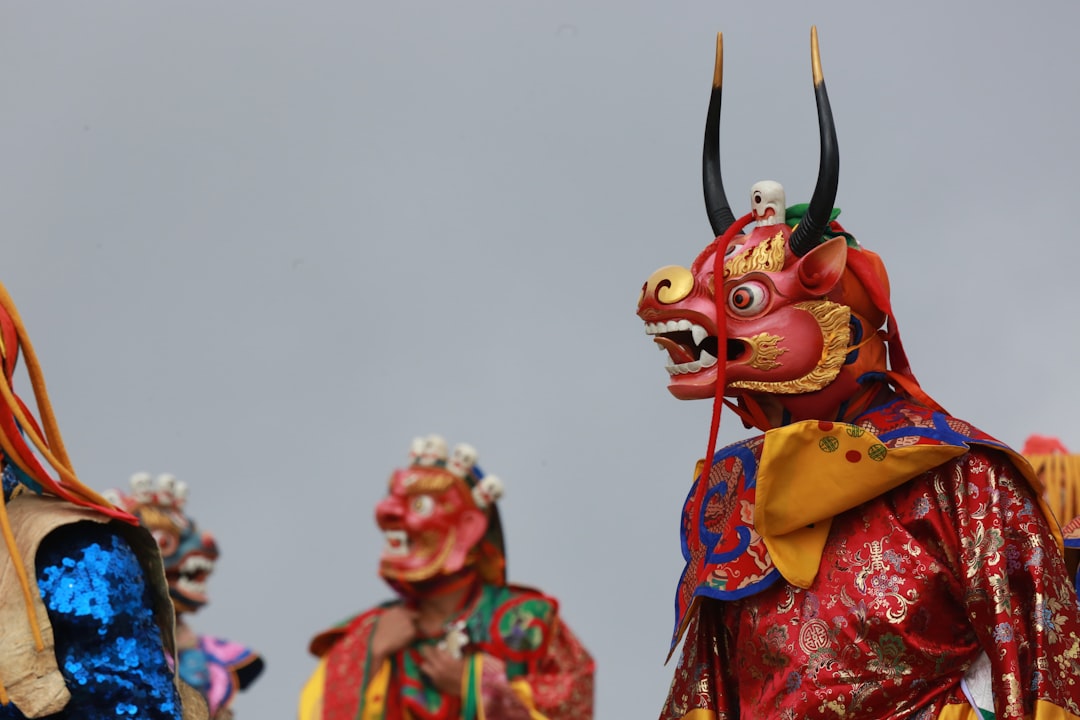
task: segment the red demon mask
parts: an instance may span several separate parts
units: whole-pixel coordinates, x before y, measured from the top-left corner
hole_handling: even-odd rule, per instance
[[[490,475],[485,476],[476,465],[476,451],[468,445],[458,445],[448,457],[445,441],[436,435],[414,441],[408,467],[396,470],[391,475],[388,494],[376,507],[376,521],[386,538],[380,562],[380,575],[396,587],[435,580],[475,566],[486,582],[504,583],[504,554],[501,529],[494,502],[502,493],[501,481]]]
[[[908,371],[890,311],[888,278],[879,256],[863,248],[834,221],[839,162],[835,128],[821,69],[815,28],[811,37],[812,65],[821,143],[819,175],[810,204],[786,209],[783,187],[769,180],[755,184],[751,190],[751,212],[736,221],[723,190],[718,144],[722,78],[722,36],[718,36],[713,88],[707,116],[703,162],[705,201],[716,240],[700,253],[689,269],[670,265],[654,272],[642,288],[637,312],[646,325],[646,331],[668,354],[669,391],[679,399],[734,398],[745,421],[762,428],[803,419],[841,419],[870,402],[887,378],[904,391],[925,398]],[[742,232],[753,221],[752,231]]]

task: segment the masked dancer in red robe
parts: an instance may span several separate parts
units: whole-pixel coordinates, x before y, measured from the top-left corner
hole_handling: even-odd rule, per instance
[[[533,589],[506,584],[504,540],[496,502],[504,490],[500,480],[479,470],[475,448],[458,444],[450,454],[442,437],[432,436],[414,441],[408,466],[391,474],[388,495],[376,508],[376,520],[386,539],[379,572],[399,598],[356,616],[315,637],[310,650],[321,660],[300,697],[300,720],[590,720],[593,702],[593,660],[559,617],[557,601]]]
[[[1042,502],[1040,481],[1022,456],[970,424],[951,416],[919,386],[907,362],[891,303],[884,262],[835,222],[839,166],[837,138],[822,72],[815,29],[811,34],[812,73],[820,133],[820,168],[810,204],[788,208],[780,184],[762,181],[751,188],[751,213],[736,219],[725,196],[720,170],[719,140],[722,64],[720,37],[705,133],[703,186],[714,239],[687,268],[668,265],[645,281],[637,308],[647,334],[668,353],[669,391],[678,399],[713,399],[714,411],[705,461],[700,462],[683,508],[681,545],[686,567],[677,587],[673,647],[685,640],[661,720],[949,718],[1077,718],[1080,714],[1080,631],[1076,596],[1062,557],[1062,535]],[[721,410],[725,405],[761,434],[714,452]],[[923,233],[904,246],[930,242]]]

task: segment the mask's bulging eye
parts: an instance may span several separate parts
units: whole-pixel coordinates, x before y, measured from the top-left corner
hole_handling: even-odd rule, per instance
[[[759,313],[767,304],[769,296],[765,287],[755,282],[747,282],[734,287],[729,294],[728,303],[731,310],[737,315],[747,317]]]
[[[418,495],[413,498],[411,502],[411,509],[413,513],[421,517],[428,517],[433,513],[435,506],[434,499],[429,495]]]
[[[167,557],[175,552],[178,546],[178,537],[173,533],[163,530],[155,530],[151,533],[157,543],[162,556]]]
[[[732,243],[727,247],[724,258],[728,258],[734,255],[742,249],[743,244],[737,243]]]

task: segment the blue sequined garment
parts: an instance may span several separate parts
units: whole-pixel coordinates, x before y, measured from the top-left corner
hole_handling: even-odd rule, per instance
[[[151,594],[137,557],[125,540],[106,524],[82,522],[57,528],[42,541],[36,559],[38,585],[54,631],[57,659],[72,698],[63,712],[48,716],[51,720],[181,719],[180,703],[162,647],[161,633],[153,617]],[[13,705],[0,706],[0,720],[25,718]],[[8,496],[9,473],[4,473],[4,490]]]
[[[4,466],[0,480],[2,484],[4,499],[8,499],[19,483],[19,480],[15,473],[14,465],[8,464]]]

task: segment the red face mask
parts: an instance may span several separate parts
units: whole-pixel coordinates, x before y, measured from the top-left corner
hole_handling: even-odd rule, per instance
[[[487,515],[477,507],[472,494],[464,481],[443,468],[415,466],[394,471],[390,479],[389,493],[376,507],[376,521],[386,540],[380,560],[380,575],[387,580],[416,583],[456,573],[475,562],[472,551],[484,536],[488,525]]]

